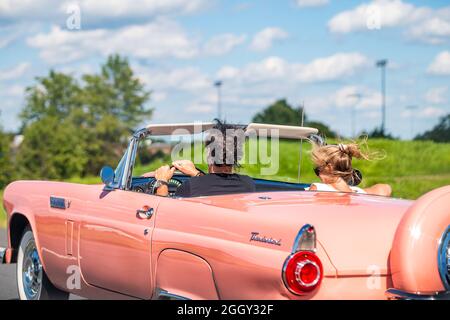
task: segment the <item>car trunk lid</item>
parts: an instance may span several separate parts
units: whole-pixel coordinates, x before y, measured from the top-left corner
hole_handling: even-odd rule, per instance
[[[290,235],[293,239],[301,226],[307,223],[314,225],[318,235],[318,239],[338,272],[338,276],[366,276],[372,274],[389,274],[389,256],[396,229],[404,213],[411,206],[412,201],[367,195],[331,192],[268,192],[260,193],[194,198],[188,201],[201,202],[208,205],[241,211],[245,214],[254,215],[255,219],[267,221],[277,228],[283,229],[281,233]]]

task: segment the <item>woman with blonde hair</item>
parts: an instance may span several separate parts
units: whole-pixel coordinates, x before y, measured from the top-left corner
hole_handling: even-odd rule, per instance
[[[315,166],[314,170],[316,174],[320,179],[322,183],[312,183],[309,190],[314,191],[325,191],[346,192],[365,193],[386,196],[390,196],[392,192],[391,187],[387,184],[377,184],[363,189],[356,186],[362,181],[362,176],[360,172],[352,167],[352,158],[370,160],[369,155],[361,151],[360,146],[356,143],[332,145],[325,145],[321,146],[313,143],[312,160]]]

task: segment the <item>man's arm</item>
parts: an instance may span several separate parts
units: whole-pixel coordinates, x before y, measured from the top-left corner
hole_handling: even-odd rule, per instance
[[[155,178],[160,185],[157,188],[155,194],[159,196],[162,196],[167,197],[169,193],[168,186],[168,182],[172,177],[174,173],[175,169],[175,167],[170,167],[166,165],[161,167],[155,171]]]
[[[202,173],[198,170],[196,168],[193,162],[189,160],[177,160],[179,161],[174,161],[172,164],[176,169],[185,174],[192,177],[202,175]]]

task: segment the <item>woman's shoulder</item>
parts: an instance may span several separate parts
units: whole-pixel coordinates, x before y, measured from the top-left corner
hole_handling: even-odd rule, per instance
[[[358,187],[350,186],[350,187],[352,190],[353,191],[356,193],[360,193],[364,194],[368,193],[363,189]]]
[[[310,191],[312,186],[314,188],[311,190],[324,191],[337,191],[336,189],[331,186],[327,184],[321,183],[312,183],[309,189]]]

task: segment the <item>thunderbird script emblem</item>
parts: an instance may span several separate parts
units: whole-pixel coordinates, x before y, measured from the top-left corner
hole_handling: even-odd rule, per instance
[[[251,233],[250,242],[253,241],[254,241],[266,243],[274,245],[281,246],[281,239],[277,240],[270,237],[262,236],[259,235],[259,232],[253,232]]]

